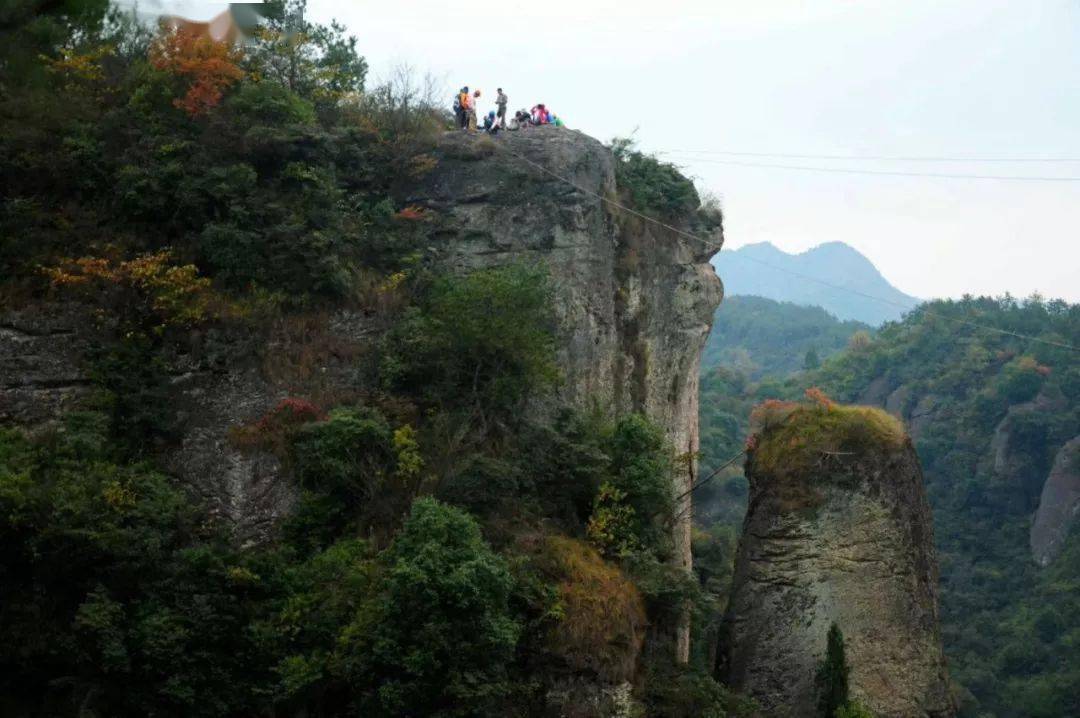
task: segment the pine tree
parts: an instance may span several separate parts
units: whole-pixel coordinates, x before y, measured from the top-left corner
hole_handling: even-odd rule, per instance
[[[846,706],[848,701],[848,681],[850,669],[846,661],[843,633],[834,622],[828,631],[826,656],[819,667],[817,675],[819,694],[819,711],[822,718],[832,718],[838,709]]]

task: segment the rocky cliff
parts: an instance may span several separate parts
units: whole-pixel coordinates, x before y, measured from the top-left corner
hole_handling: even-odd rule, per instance
[[[1040,565],[1046,566],[1059,554],[1070,531],[1080,517],[1080,435],[1064,445],[1057,454],[1050,473],[1043,487],[1037,512],[1031,529],[1030,540],[1033,557]]]
[[[799,412],[795,429],[778,428],[761,433],[747,463],[750,499],[737,558],[724,647],[723,669],[730,684],[759,701],[768,716],[815,716],[819,697],[814,675],[825,653],[828,629],[834,622],[845,636],[852,698],[882,717],[951,716],[954,712],[938,627],[937,570],[931,516],[918,459],[909,440],[898,427],[891,429],[879,411],[844,409],[858,412],[836,426],[832,413]],[[885,426],[882,437],[867,429],[877,424]]]
[[[550,270],[561,334],[562,401],[584,406],[596,403],[612,412],[643,411],[664,425],[678,451],[695,453],[698,443],[698,361],[722,287],[708,261],[723,240],[717,229],[709,247],[619,213],[596,196],[617,196],[612,155],[602,144],[580,133],[557,128],[538,128],[490,139],[450,133],[439,143],[437,168],[412,190],[408,202],[425,208],[430,219],[425,251],[431,262],[459,271],[511,263],[543,264]],[[195,338],[188,350],[170,359],[171,384],[166,408],[176,418],[178,440],[163,451],[163,464],[209,502],[217,514],[229,518],[242,539],[259,540],[292,504],[292,485],[272,455],[238,451],[228,440],[229,429],[257,419],[283,397],[364,394],[363,378],[356,361],[376,339],[378,330],[365,316],[344,310],[280,323],[268,338],[211,334]],[[65,409],[77,406],[91,386],[85,354],[95,343],[94,326],[76,305],[36,304],[2,312],[0,322],[0,421],[32,425],[46,422]],[[689,511],[684,511],[674,536],[683,565],[690,566]],[[566,178],[566,183],[519,159],[519,155]],[[681,495],[690,480],[689,473],[679,476]],[[698,231],[688,216],[681,226]],[[687,652],[685,629],[680,651]]]

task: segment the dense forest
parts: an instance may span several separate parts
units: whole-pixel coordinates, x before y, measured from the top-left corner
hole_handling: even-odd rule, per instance
[[[887,324],[874,336],[854,333],[847,349],[816,368],[786,376],[771,375],[755,382],[744,367],[717,365],[703,367],[701,408],[704,466],[718,466],[741,451],[747,435],[749,409],[768,398],[799,398],[808,388],[818,387],[836,400],[884,405],[907,420],[924,467],[941,569],[942,628],[952,676],[960,689],[963,716],[1064,716],[1080,714],[1075,687],[1080,679],[1080,531],[1073,530],[1062,551],[1045,569],[1035,564],[1029,546],[1029,532],[1042,486],[1060,446],[1080,433],[1080,370],[1074,352],[1060,345],[1080,345],[1080,307],[1036,297],[1023,302],[1007,297],[928,302],[902,320]],[[697,512],[699,523],[718,535],[737,533],[746,502],[746,484],[737,465],[702,490]],[[1008,429],[1008,461],[996,461],[1005,425]],[[1038,338],[1045,342],[1023,339],[1015,333]],[[993,329],[981,329],[962,322],[973,322]]]
[[[871,327],[860,322],[838,320],[819,306],[805,306],[753,296],[727,296],[715,315],[713,326],[702,357],[702,367],[722,366],[741,373],[756,381],[766,376],[783,376],[802,369],[817,369],[822,361],[845,348],[854,334],[860,331],[870,333]]]
[[[406,79],[368,87],[365,61],[341,27],[309,24],[296,5],[270,4],[268,19],[242,49],[166,28],[148,29],[97,0],[28,1],[4,5],[0,49],[0,295],[5,309],[61,302],[95,330],[89,399],[46,430],[0,429],[0,713],[10,715],[144,716],[337,715],[511,716],[543,712],[554,685],[579,698],[578,678],[619,687],[607,700],[650,716],[740,716],[748,707],[711,678],[706,654],[677,665],[663,628],[692,606],[696,636],[714,630],[717,580],[731,565],[726,543],[699,535],[700,581],[671,565],[675,453],[660,428],[639,414],[614,417],[555,408],[543,420],[521,408],[550,394],[558,379],[549,278],[539,269],[515,266],[450,276],[422,258],[423,212],[407,203],[401,188],[432,169],[434,141],[452,119]],[[354,364],[360,391],[348,395],[290,398],[227,437],[238,450],[265,452],[287,467],[300,493],[295,509],[270,542],[244,543],[158,465],[159,452],[180,440],[168,399],[173,361],[197,353],[225,365],[247,351],[271,367],[305,348],[267,342],[270,332],[317,321],[330,303],[363,314],[376,338]],[[622,146],[617,160],[624,189],[641,209],[697,207],[693,185],[673,169]]]

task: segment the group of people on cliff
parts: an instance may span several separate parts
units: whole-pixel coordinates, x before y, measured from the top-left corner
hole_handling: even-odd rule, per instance
[[[498,88],[495,102],[496,108],[487,112],[481,122],[478,115],[482,94],[479,89],[470,90],[469,86],[463,86],[455,96],[453,108],[457,125],[460,129],[470,132],[484,131],[490,134],[496,134],[502,130],[517,131],[532,126],[551,125],[559,127],[563,126],[562,120],[548,109],[544,103],[538,103],[529,111],[522,109],[514,113],[513,117],[507,118],[508,97],[502,88]]]

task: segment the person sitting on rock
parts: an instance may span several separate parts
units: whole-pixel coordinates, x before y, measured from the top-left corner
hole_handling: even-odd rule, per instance
[[[485,117],[483,124],[484,131],[490,133],[494,130],[498,130],[498,123],[496,117],[496,112],[492,109]]]
[[[549,120],[549,116],[546,108],[543,103],[539,103],[531,109],[530,120],[531,124],[539,126],[540,125],[548,124]]]

